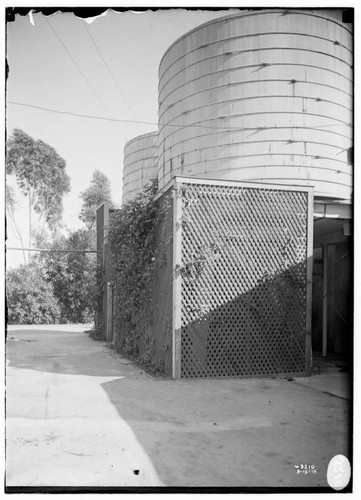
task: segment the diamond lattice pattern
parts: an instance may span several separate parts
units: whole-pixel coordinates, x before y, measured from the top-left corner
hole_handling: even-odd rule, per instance
[[[307,218],[308,192],[259,188],[189,184],[182,184],[179,190],[182,201],[182,215],[181,316],[182,320],[181,343],[181,374],[182,378],[195,377],[249,376],[300,373],[305,371]]]

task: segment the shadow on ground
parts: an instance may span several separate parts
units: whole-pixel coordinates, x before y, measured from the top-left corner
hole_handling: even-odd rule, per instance
[[[349,403],[345,400],[331,396],[287,380],[247,379],[173,381],[164,379],[159,381],[122,379],[104,383],[103,387],[114,406],[131,427],[152,461],[163,484],[180,486],[293,487],[316,487],[327,486],[326,472],[329,461],[335,454],[342,453],[350,457],[348,446]],[[298,474],[295,467],[299,464],[315,465],[317,474]]]
[[[130,427],[155,468],[159,478],[164,485],[178,487],[275,487],[320,488],[327,487],[327,467],[332,457],[340,453],[350,457],[350,434],[351,402],[341,397],[336,397],[311,384],[303,384],[300,380],[274,379],[208,379],[184,380],[154,379],[107,347],[107,343],[92,341],[85,333],[56,330],[51,332],[19,329],[8,331],[7,356],[11,367],[54,373],[115,378],[109,381],[100,381],[102,388],[118,414]],[[317,473],[299,474],[296,466],[301,464],[314,465]]]

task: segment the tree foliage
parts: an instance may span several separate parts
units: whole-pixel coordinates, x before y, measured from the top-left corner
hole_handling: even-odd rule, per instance
[[[29,197],[29,203],[34,211],[44,218],[49,228],[54,228],[62,218],[63,206],[62,202],[64,194],[70,191],[70,179],[66,172],[66,163],[64,159],[60,157],[54,148],[40,140],[35,140],[20,129],[14,129],[13,133],[7,142],[6,173],[10,175],[15,175],[19,187],[23,195]]]
[[[94,250],[94,243],[93,236],[87,229],[79,229],[71,233],[68,237],[60,236],[50,241],[40,237],[37,243],[55,252],[43,252],[36,258],[44,271],[44,276],[47,282],[52,284],[54,296],[60,305],[60,323],[85,323],[92,322],[94,318],[94,304],[96,272],[96,255],[81,251],[88,250]],[[63,250],[65,252],[58,252],[54,250]]]
[[[82,205],[79,217],[81,221],[85,223],[86,227],[90,230],[95,229],[96,215],[96,210],[100,205],[106,201],[108,201],[111,208],[113,205],[111,198],[111,185],[109,179],[103,173],[98,170],[95,170],[92,177],[89,187],[81,193]]]
[[[111,201],[110,192],[110,182],[102,172],[95,171],[90,186],[82,193],[83,203],[81,218],[87,227],[72,231],[67,235],[41,230],[34,232],[34,242],[36,247],[48,250],[33,256],[28,264],[16,270],[7,272],[7,294],[9,321],[13,323],[87,323],[93,321],[98,298],[96,254],[84,251],[96,250],[96,237],[95,232],[96,208],[105,201]],[[20,131],[16,131],[19,148],[11,147],[7,167],[8,174],[17,172],[19,186],[26,191],[27,179],[25,163],[31,171],[31,164],[21,161],[20,156],[21,150],[29,152],[31,147],[35,148],[33,140]],[[7,189],[7,201],[9,210],[13,212],[15,203],[11,189]],[[40,189],[35,196],[42,194]],[[42,203],[38,200],[38,207]]]
[[[7,212],[12,213],[14,212],[16,205],[16,200],[14,191],[13,187],[6,184],[5,188],[6,188],[5,198],[6,204],[6,208]]]
[[[60,319],[60,308],[57,300],[54,295],[52,285],[45,277],[44,271],[40,265],[34,261],[26,265],[23,265],[16,269],[9,270],[7,274],[6,287],[6,292],[8,311],[8,320],[9,324],[46,324],[57,323]]]

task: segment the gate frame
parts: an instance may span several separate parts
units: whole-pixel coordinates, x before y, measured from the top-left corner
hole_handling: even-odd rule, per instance
[[[175,176],[170,183],[166,185],[162,193],[167,192],[171,187],[173,190],[173,303],[172,326],[172,375],[173,379],[181,379],[181,373],[181,261],[182,239],[182,197],[178,189],[184,184],[197,184],[211,186],[223,186],[266,189],[281,191],[291,191],[306,192],[308,201],[307,212],[307,232],[306,255],[306,312],[305,335],[305,375],[310,377],[312,364],[312,347],[311,343],[312,337],[312,278],[313,256],[313,206],[314,198],[313,194],[314,186],[305,186],[286,184],[273,184],[269,183],[240,181],[222,180]]]
[[[96,223],[97,245],[97,264],[103,268],[103,278],[102,283],[103,289],[102,312],[102,333],[106,340],[111,342],[113,340],[112,321],[112,289],[110,281],[109,268],[109,260],[107,240],[107,231],[109,226],[110,212],[109,202],[105,201],[96,209]]]

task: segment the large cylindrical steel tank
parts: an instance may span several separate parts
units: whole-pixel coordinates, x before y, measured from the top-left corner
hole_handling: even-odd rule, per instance
[[[123,188],[122,199],[124,203],[130,200],[137,194],[153,179],[157,177],[158,132],[152,132],[135,137],[126,143],[124,150]]]
[[[350,198],[352,185],[352,166],[347,153],[352,144],[353,60],[352,24],[343,22],[341,9],[303,10],[265,9],[244,11],[238,14],[203,24],[180,38],[170,47],[161,60],[159,71],[159,148],[158,171],[159,189],[164,188],[174,175],[299,185],[314,185],[316,197],[346,200]]]

